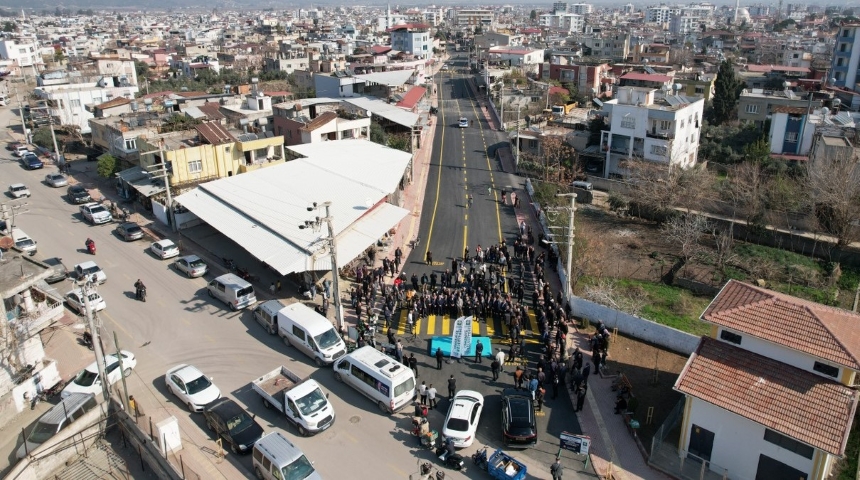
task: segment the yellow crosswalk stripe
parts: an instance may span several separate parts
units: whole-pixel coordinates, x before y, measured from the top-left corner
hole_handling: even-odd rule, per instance
[[[480,326],[481,326],[480,322],[474,319],[473,318],[472,325],[472,333],[475,337],[480,335]]]
[[[427,332],[425,332],[429,335],[433,335],[435,333],[435,329],[436,315],[428,315],[427,320]]]
[[[399,321],[396,329],[397,335],[401,335],[401,336],[405,333],[407,314],[405,309],[402,309],[401,312]]]
[[[492,319],[490,319],[485,322],[488,337],[494,337],[495,335],[495,331]]]
[[[450,327],[451,329],[450,321],[450,317],[446,315],[444,315],[442,319],[442,330],[441,335],[446,336],[450,334]]]

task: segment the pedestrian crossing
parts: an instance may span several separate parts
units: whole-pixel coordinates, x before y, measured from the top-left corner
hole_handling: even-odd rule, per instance
[[[415,322],[415,331],[416,335],[435,336],[450,336],[456,319],[446,315],[428,315],[427,317],[419,319]],[[510,336],[505,320],[489,318],[485,320],[477,320],[472,322],[472,336],[500,337],[509,340]],[[526,323],[521,331],[521,335],[525,337],[526,343],[539,344],[540,342],[537,333],[537,323],[534,313],[530,311]],[[399,337],[408,333],[407,318],[407,309],[401,309],[400,316],[391,327]]]

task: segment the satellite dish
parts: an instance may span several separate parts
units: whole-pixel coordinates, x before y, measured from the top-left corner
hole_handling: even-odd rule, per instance
[[[14,247],[14,241],[11,237],[7,236],[3,236],[5,237],[0,237],[0,248],[5,249],[10,249],[13,245]]]

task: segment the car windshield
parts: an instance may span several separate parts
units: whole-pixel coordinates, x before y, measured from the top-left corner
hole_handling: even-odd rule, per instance
[[[394,398],[398,397],[403,394],[413,390],[415,386],[415,380],[411,376],[408,380],[396,386],[394,390]]]
[[[171,251],[177,249],[177,246],[173,244],[169,244],[165,245],[162,245],[162,250],[165,251]]]
[[[138,225],[134,224],[130,224],[132,225],[128,225],[124,226],[125,231],[128,233],[136,233],[141,231],[141,229]]]
[[[87,387],[92,386],[98,377],[98,373],[89,371],[88,369],[84,369],[74,378],[74,383],[80,386]]]
[[[237,297],[241,297],[249,295],[253,295],[254,293],[253,287],[249,286],[244,288],[239,289],[237,293]]]
[[[340,337],[333,328],[313,338],[320,349],[327,349],[338,344]]]
[[[447,426],[449,430],[465,432],[469,430],[469,425],[468,420],[455,418],[452,418],[448,420]]]
[[[29,435],[28,440],[30,443],[40,444],[44,443],[56,434],[57,430],[57,425],[55,424],[44,423],[39,421]]]
[[[186,384],[188,394],[193,395],[202,391],[212,385],[210,381],[205,375],[201,375],[201,376],[194,380]]]
[[[325,396],[319,388],[317,388],[302,398],[295,401],[297,406],[303,416],[308,416],[320,410],[326,406],[327,400]]]
[[[205,267],[205,262],[202,260],[198,258],[198,259],[190,261],[188,263],[190,268],[196,268]]]
[[[227,420],[226,422],[228,431],[233,435],[235,435],[245,430],[254,423],[252,418],[248,416],[244,411],[238,415]]]
[[[27,189],[27,187],[23,185],[19,186],[14,186],[12,187],[12,191],[16,191],[14,192],[25,190]]]
[[[96,267],[95,265],[90,267],[81,269],[81,273],[87,275],[94,274],[100,271],[101,270],[97,265]]]
[[[35,245],[34,244],[33,240],[32,240],[28,238],[28,239],[19,240],[16,244],[19,248],[23,248],[31,246]]]
[[[106,212],[106,210],[103,206],[99,205],[97,205],[89,208],[90,212],[94,214],[97,213],[101,213]]]
[[[282,472],[284,480],[303,480],[315,472],[315,469],[305,456],[303,454],[302,456],[289,465],[283,468]]]

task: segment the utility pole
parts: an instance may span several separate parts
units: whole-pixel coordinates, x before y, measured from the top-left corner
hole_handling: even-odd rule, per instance
[[[557,194],[556,197],[570,197],[571,200],[568,233],[568,240],[566,266],[566,272],[567,280],[566,284],[567,296],[568,301],[573,294],[572,291],[572,284],[571,280],[572,274],[572,259],[575,233],[574,232],[575,228],[574,223],[576,193],[568,193],[564,194]]]
[[[517,113],[516,132],[515,155],[515,169],[518,173],[518,168],[520,148],[520,140],[519,136],[520,126],[520,121],[521,105],[517,102]]]
[[[318,209],[321,207],[325,207],[325,218],[316,217],[314,220],[308,220],[299,226],[300,229],[311,228],[314,232],[320,229],[322,222],[325,222],[327,226],[328,236],[324,239],[329,249],[332,274],[333,300],[338,330],[342,332],[344,327],[343,312],[339,284],[339,276],[337,264],[336,245],[336,237],[333,225],[333,218],[330,213],[331,202],[327,201],[320,204],[316,202],[306,208],[310,212]]]
[[[126,381],[125,370],[123,363],[123,357],[120,352],[121,352],[119,345],[118,338],[116,333],[114,330],[113,334],[114,344],[117,358],[119,366],[118,367],[121,373],[123,392],[122,399],[125,409],[128,413],[136,418],[135,412],[129,412],[129,398],[127,385]]]
[[[500,126],[499,131],[505,131],[504,112],[504,79],[501,83],[500,94]]]
[[[27,128],[23,114],[23,108],[18,91],[17,84],[15,87],[15,94],[19,109],[19,116],[21,121],[22,129],[22,133],[24,136],[24,142],[29,144],[30,140],[28,133],[28,128]]]
[[[75,283],[80,289],[80,293],[85,307],[85,313],[87,321],[92,337],[93,350],[96,358],[96,363],[101,380],[101,384],[105,401],[110,398],[109,384],[105,369],[105,362],[100,330],[100,322],[97,321],[96,313],[92,311],[92,307],[90,299],[91,294],[96,293],[92,281],[88,276],[82,279],[78,279]]]
[[[49,122],[49,126],[52,138],[54,149],[55,155],[55,159],[58,165],[63,166],[61,165],[65,163],[65,159],[62,157],[60,155],[53,125],[53,119],[49,109],[48,114]]]
[[[151,178],[164,180],[166,194],[168,221],[173,232],[177,231],[174,213],[170,183],[170,178],[171,174],[167,168],[167,161],[165,157],[164,144],[163,138],[159,142],[159,149],[146,152],[141,152],[140,156],[152,154],[158,152],[161,163],[152,165],[146,168],[151,173]]]

